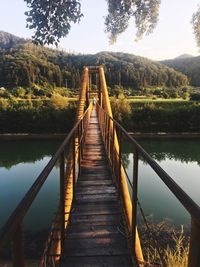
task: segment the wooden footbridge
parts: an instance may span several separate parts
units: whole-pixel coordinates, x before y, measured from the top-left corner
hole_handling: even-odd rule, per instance
[[[0,232],[0,248],[1,250],[10,239],[12,248],[13,267],[22,267],[26,266],[23,249],[23,220],[30,207],[54,166],[59,160],[60,168],[60,203],[41,259],[37,266],[41,267],[70,266],[152,266],[144,260],[137,228],[137,208],[138,160],[140,155],[146,161],[191,215],[191,226],[190,249],[188,257],[188,267],[200,267],[200,208],[125,130],[122,126],[113,119],[104,73],[104,69],[101,65],[94,67],[85,67],[83,72],[75,125],[58,150],[41,173],[8,220]],[[122,144],[125,139],[133,149],[133,182],[131,183],[123,165],[122,154]],[[96,91],[90,90],[95,82],[97,87]],[[165,261],[160,254],[162,266],[166,266]]]

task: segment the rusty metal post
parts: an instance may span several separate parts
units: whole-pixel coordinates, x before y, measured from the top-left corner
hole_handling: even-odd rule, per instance
[[[60,214],[61,232],[61,253],[62,253],[64,248],[65,230],[65,157],[64,150],[61,154],[60,161]]]
[[[109,161],[110,159],[110,119],[108,116],[108,120],[107,135],[107,141],[108,139],[107,144],[107,149],[106,147],[107,151]]]
[[[107,114],[103,113],[103,127],[104,125],[103,132],[103,139],[105,145],[105,137],[106,123],[106,115]]]
[[[189,255],[188,262],[188,267],[199,267],[200,265],[200,224],[198,223],[192,218],[191,221],[191,226],[190,243]]]
[[[122,163],[121,165],[122,159],[121,160],[122,154],[122,131],[119,127],[119,134],[118,138],[119,146],[119,154],[118,169],[118,198],[120,197],[121,185],[121,169]]]
[[[136,148],[133,154],[134,155],[133,162],[133,183],[132,200],[132,231],[131,235],[132,241],[131,243],[133,247],[132,246],[132,251],[135,256],[136,237],[136,233],[137,219],[137,203],[138,185],[138,151]]]
[[[106,154],[107,152],[107,140],[108,142],[107,137],[108,123],[108,118],[106,113],[105,115],[106,116],[105,129],[105,144]]]
[[[72,140],[72,144],[73,148],[72,147],[73,153],[72,163],[73,165],[73,175],[72,173],[73,177],[73,199],[75,199],[75,194],[76,178],[76,146],[75,141],[76,141],[75,137],[75,133],[74,132]]]
[[[13,236],[12,243],[12,249],[13,263],[13,267],[25,267],[24,258],[24,254],[23,237],[23,232],[22,223],[19,223],[16,228],[15,232]]]
[[[80,123],[78,126],[78,171],[80,175],[80,171],[81,159],[81,134]]]
[[[114,174],[114,149],[115,135],[115,126],[113,121],[112,137],[112,160],[111,158],[112,166],[112,171]]]

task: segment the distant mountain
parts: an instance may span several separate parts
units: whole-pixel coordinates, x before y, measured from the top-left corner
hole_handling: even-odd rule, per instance
[[[26,42],[26,40],[22,38],[16,36],[12,34],[2,31],[0,31],[0,48],[10,48],[19,44],[23,44],[22,43]]]
[[[187,76],[191,85],[194,86],[200,86],[200,56],[195,57],[193,56],[194,57],[181,58],[177,58],[170,60],[161,61],[161,63],[169,67],[173,68],[178,71],[181,72]]]
[[[65,86],[67,81],[68,86],[71,88],[78,88],[80,83],[80,79],[83,66],[88,65],[98,65],[103,64],[105,67],[106,78],[109,86],[120,85],[134,89],[141,89],[145,87],[177,87],[188,84],[188,80],[186,76],[181,73],[176,71],[157,62],[141,57],[126,53],[102,52],[92,55],[70,54],[63,51],[55,50],[40,46],[36,46],[30,42],[7,33],[1,32],[0,43],[0,87],[12,88],[18,86],[30,87],[34,84],[42,85],[46,87],[50,86]]]
[[[174,59],[183,59],[195,57],[193,55],[187,54],[182,54],[178,56]]]

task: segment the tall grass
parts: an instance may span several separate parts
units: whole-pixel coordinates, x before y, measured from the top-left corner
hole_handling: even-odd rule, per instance
[[[152,238],[149,238],[149,233],[142,233],[142,237],[143,249],[145,260],[147,262],[147,266],[162,266],[162,258],[165,263],[167,267],[185,267],[187,266],[189,250],[189,241],[188,234],[185,234],[182,225],[180,230],[175,230],[170,227],[167,223],[163,222],[157,224],[152,224],[150,229]],[[160,254],[155,246],[155,242],[160,252]],[[153,241],[152,237],[154,239],[154,243]]]

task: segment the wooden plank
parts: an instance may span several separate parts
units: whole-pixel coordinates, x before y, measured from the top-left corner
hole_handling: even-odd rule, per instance
[[[123,223],[122,209],[119,204],[115,187],[113,183],[108,164],[97,119],[96,112],[93,111],[86,137],[86,142],[84,147],[83,156],[81,163],[80,177],[78,179],[76,187],[76,198],[73,203],[68,226],[65,238],[65,251],[61,266],[92,266],[132,266],[129,247],[126,238]]]
[[[79,180],[77,184],[77,189],[82,187],[93,186],[93,187],[100,186],[113,185],[113,182],[110,180],[91,180],[81,181]]]
[[[72,214],[70,219],[70,223],[88,223],[95,222],[99,223],[104,222],[120,222],[120,216],[117,214],[98,214],[92,215],[94,214],[87,215],[77,214]]]
[[[124,255],[116,256],[98,256],[94,255],[96,256],[84,257],[67,257],[65,258],[65,262],[60,266],[63,267],[95,267],[93,266],[98,267],[127,267],[132,266],[132,264],[129,256]]]
[[[100,188],[95,188],[95,189],[91,187],[87,187],[81,188],[80,187],[76,190],[76,194],[80,196],[81,195],[85,195],[85,194],[89,195],[102,194],[112,194],[116,193],[116,188],[114,187],[109,186],[111,187],[106,186],[104,187],[101,186]]]
[[[76,197],[76,201],[84,203],[82,202],[113,202],[117,201],[117,197],[116,194],[109,194],[111,195],[105,194],[97,194],[93,195],[77,195]]]

